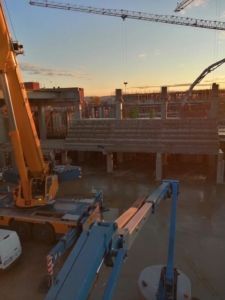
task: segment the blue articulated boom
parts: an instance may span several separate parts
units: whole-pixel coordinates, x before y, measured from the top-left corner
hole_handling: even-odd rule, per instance
[[[88,230],[83,231],[74,247],[45,298],[45,300],[83,300],[87,298],[96,276],[104,260],[106,266],[111,266],[112,270],[102,299],[107,300],[112,299],[124,260],[127,256],[128,251],[140,230],[146,221],[149,215],[154,213],[157,207],[163,199],[170,198],[175,206],[178,192],[178,181],[173,181],[165,180],[143,203],[138,209],[136,213],[121,226],[120,225],[121,216],[114,222],[97,222]],[[170,238],[171,242],[169,248],[168,261],[166,271],[166,275],[161,284],[161,280],[159,279],[159,291],[161,294],[161,287],[173,292],[173,288],[171,289],[174,280],[173,271],[174,233],[175,227],[175,222],[172,222]],[[174,211],[171,217],[171,222],[174,215]],[[157,299],[168,299],[166,297]],[[124,215],[128,216],[125,211]]]

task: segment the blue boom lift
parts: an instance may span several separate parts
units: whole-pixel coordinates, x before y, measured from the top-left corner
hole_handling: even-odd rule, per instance
[[[108,266],[113,267],[103,295],[102,299],[107,300],[112,299],[123,263],[134,240],[150,214],[154,214],[157,207],[163,199],[172,197],[169,244],[167,266],[163,266],[158,281],[158,287],[156,291],[154,299],[159,300],[164,300],[168,299],[177,300],[182,299],[177,296],[177,289],[179,285],[179,275],[178,270],[174,268],[174,246],[175,240],[176,208],[179,182],[175,181],[164,180],[162,184],[148,197],[140,197],[134,204],[132,208],[127,211],[114,222],[96,222],[87,230],[83,231],[58,275],[56,279],[51,281],[52,285],[44,300],[61,300],[65,299],[70,300],[83,300],[87,298],[96,276],[103,262]],[[71,241],[76,239],[76,233],[71,231],[65,239],[52,250],[50,255],[53,259],[61,249],[66,249],[66,243],[71,246]],[[182,295],[188,299],[191,299],[190,290],[187,298],[187,290],[185,286]]]

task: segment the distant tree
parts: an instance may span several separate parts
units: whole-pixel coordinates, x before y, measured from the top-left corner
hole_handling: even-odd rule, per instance
[[[90,104],[98,104],[96,105],[101,104],[102,100],[101,102],[101,97],[97,96],[90,96]]]

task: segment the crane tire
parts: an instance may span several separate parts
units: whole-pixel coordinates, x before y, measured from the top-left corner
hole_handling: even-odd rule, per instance
[[[21,240],[24,241],[26,241],[30,239],[32,234],[31,229],[31,224],[26,222],[16,221],[15,220],[11,222],[9,228],[11,230],[16,231],[16,232]]]
[[[55,240],[55,232],[53,227],[49,224],[34,224],[32,232],[33,234],[33,236],[37,242],[43,244],[48,245],[52,244]]]

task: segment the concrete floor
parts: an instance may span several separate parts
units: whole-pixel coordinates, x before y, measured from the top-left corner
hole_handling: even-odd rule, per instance
[[[175,257],[175,265],[188,276],[192,284],[192,295],[202,300],[220,300],[225,299],[225,286],[224,282],[225,274],[225,260],[224,256],[225,250],[225,185],[215,185],[212,178],[214,173],[202,166],[179,165],[168,168],[166,178],[171,179],[180,179],[180,191],[177,214],[177,223]],[[73,183],[65,183],[60,186],[58,195],[88,193],[92,186],[103,190],[105,202],[109,203],[110,207],[119,208],[119,213],[123,213],[142,194],[150,195],[159,184],[152,180],[153,170],[150,166],[146,171],[146,163],[138,167],[131,164],[116,169],[113,174],[107,174],[104,167],[100,168],[89,168],[83,165],[83,178]],[[130,250],[128,258],[124,264],[116,290],[114,300],[127,299],[131,300],[138,299],[138,292],[137,283],[140,272],[146,267],[150,265],[165,264],[167,256],[170,206],[170,200],[165,200],[158,208],[156,214],[150,217]],[[52,247],[39,245],[31,241],[23,244],[23,254],[19,261],[8,270],[0,273],[0,291],[1,299],[8,300],[27,299],[38,300],[44,299],[45,294],[40,291],[39,286],[46,272],[46,266],[45,257]],[[107,281],[110,270],[103,266],[90,297],[91,300],[100,299]],[[63,259],[57,269],[62,265]]]

